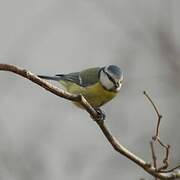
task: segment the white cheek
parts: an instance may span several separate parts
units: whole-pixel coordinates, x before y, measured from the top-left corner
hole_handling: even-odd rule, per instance
[[[100,81],[105,88],[108,89],[113,89],[114,85],[112,81],[110,81],[108,77],[107,78],[107,74],[106,76],[102,71],[102,74],[100,76]]]
[[[116,88],[116,92],[118,92],[121,88],[122,84],[120,83],[118,88]]]

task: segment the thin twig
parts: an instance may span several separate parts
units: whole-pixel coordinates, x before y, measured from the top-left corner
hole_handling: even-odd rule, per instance
[[[180,165],[177,166],[171,169],[167,170],[161,170],[158,172],[166,173],[170,173],[177,169],[180,169]]]
[[[147,93],[146,91],[143,91],[144,96],[145,95],[152,105],[153,106],[158,118],[158,122],[157,123],[155,136],[152,137],[152,146],[154,150],[154,142],[158,141],[158,142],[165,150],[165,156],[163,160],[163,164],[162,166],[158,168],[156,166],[156,170],[159,171],[163,170],[168,168],[169,164],[169,159],[170,145],[167,145],[163,143],[160,139],[159,134],[160,123],[162,118],[162,114],[161,116],[157,107],[153,101]],[[153,156],[153,160],[154,162],[154,158]],[[155,155],[154,155],[155,157],[157,156]]]
[[[118,140],[116,139],[105,125],[104,121],[99,121],[99,115],[96,111],[86,100],[82,95],[74,95],[66,92],[56,87],[44,80],[43,80],[32,73],[24,69],[22,69],[16,66],[7,64],[0,64],[0,70],[3,71],[7,71],[15,73],[23,77],[28,79],[33,82],[44,88],[48,91],[58,96],[78,103],[84,107],[84,108],[96,122],[102,131],[104,135],[115,150],[129,159],[145,170],[147,172],[153,176],[162,179],[173,179],[180,178],[180,174],[176,173],[163,173],[157,172],[155,168],[150,164],[146,162],[142,159],[131,152],[126,148],[120,144]]]
[[[169,156],[170,152],[169,154],[170,149],[170,145],[166,145],[162,144],[163,143],[159,140],[157,140],[161,143],[162,147],[163,145],[166,151],[165,152],[165,158],[163,160],[163,165],[162,166],[158,168],[158,171],[164,170],[168,168],[169,164]]]
[[[151,150],[153,162],[155,169],[156,171],[157,169],[157,159],[154,148],[154,141],[150,141]],[[157,176],[156,178],[155,176],[155,180],[158,180]]]
[[[143,91],[144,96],[145,95],[152,105],[153,106],[158,118],[158,122],[157,123],[155,136],[153,137],[154,139],[155,141],[156,139],[159,135],[159,129],[162,116],[159,112],[158,108],[156,106],[150,97],[147,93],[146,91]]]

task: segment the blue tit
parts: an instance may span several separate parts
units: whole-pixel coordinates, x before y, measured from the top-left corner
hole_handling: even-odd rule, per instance
[[[65,74],[58,74],[54,76],[47,76],[39,75],[39,77],[44,79],[57,81],[64,86],[67,91],[68,92],[74,94],[79,94],[83,95],[86,99],[93,107],[98,109],[98,108],[114,98],[116,96],[120,89],[122,84],[123,76],[121,69],[117,66],[113,65],[107,65],[109,66],[102,67],[98,67],[86,69],[82,71],[73,73]],[[78,103],[74,103],[80,107],[81,107]]]

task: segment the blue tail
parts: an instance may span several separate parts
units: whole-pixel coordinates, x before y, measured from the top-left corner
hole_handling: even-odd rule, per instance
[[[38,75],[38,77],[44,79],[49,80],[60,81],[61,80],[63,75],[62,76],[58,75],[60,76],[48,76],[42,75]]]

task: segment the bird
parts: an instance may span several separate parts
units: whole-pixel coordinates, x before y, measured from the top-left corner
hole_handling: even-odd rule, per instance
[[[93,108],[97,110],[98,113],[102,115],[102,118],[105,118],[105,116],[102,112],[100,108],[102,106],[114,98],[118,93],[121,88],[123,79],[123,75],[122,71],[118,66],[114,65],[106,65],[108,66],[90,68],[83,70],[79,72],[75,72],[67,74],[57,74],[52,76],[42,75],[38,75],[38,77],[44,79],[49,80],[53,80],[58,82],[64,87],[66,91],[72,94],[78,95],[80,94],[84,96],[85,98]],[[75,102],[77,106],[82,108],[82,107],[79,103]]]

